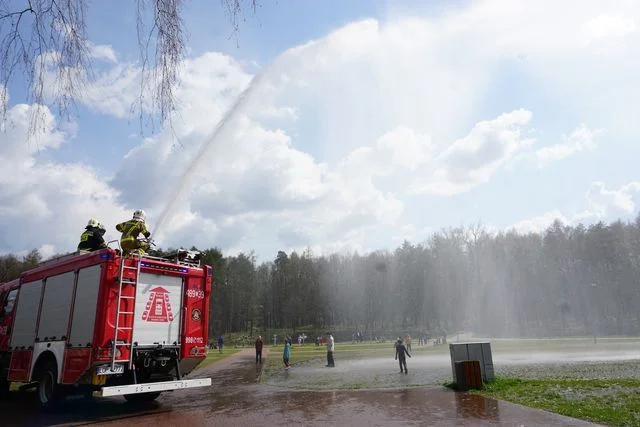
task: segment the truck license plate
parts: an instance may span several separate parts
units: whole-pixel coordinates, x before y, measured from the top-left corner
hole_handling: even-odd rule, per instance
[[[111,365],[102,365],[97,367],[96,371],[96,375],[105,375],[120,374],[124,373],[124,365],[120,364],[116,364],[113,370],[111,369]]]

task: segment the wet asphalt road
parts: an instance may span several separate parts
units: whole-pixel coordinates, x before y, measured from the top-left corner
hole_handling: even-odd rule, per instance
[[[0,426],[100,425],[115,426],[147,426],[274,425],[290,424],[303,425],[388,425],[493,426],[587,426],[592,424],[504,402],[463,393],[456,393],[440,387],[361,391],[294,391],[256,383],[261,371],[255,364],[253,350],[243,350],[235,355],[195,372],[196,377],[211,376],[213,386],[163,394],[156,402],[143,405],[132,405],[119,398],[98,399],[88,402],[80,399],[67,401],[56,412],[44,414],[38,411],[33,394],[15,392],[10,400],[0,403]]]

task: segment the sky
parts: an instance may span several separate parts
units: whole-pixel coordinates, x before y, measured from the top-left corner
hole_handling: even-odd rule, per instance
[[[254,251],[260,261],[274,259],[277,252],[310,249],[316,254],[393,249],[406,240],[419,243],[443,228],[482,223],[489,231],[514,230],[524,233],[542,231],[557,218],[569,225],[636,218],[640,199],[640,178],[636,164],[640,154],[638,114],[640,107],[640,3],[632,1],[523,1],[515,0],[416,2],[263,1],[256,11],[247,10],[236,34],[220,2],[188,1],[183,14],[188,34],[188,55],[180,69],[177,109],[170,122],[143,129],[131,107],[139,91],[140,69],[135,10],[127,0],[89,3],[87,26],[95,72],[70,119],[60,116],[51,104],[46,111],[46,129],[25,143],[32,105],[25,104],[26,85],[20,77],[8,86],[9,111],[0,131],[0,252],[23,254],[36,247],[46,256],[74,250],[89,217],[106,224],[108,240],[120,238],[114,225],[130,218],[134,209],[144,209],[158,247],[220,247],[226,255]],[[54,86],[54,75],[48,75],[49,88]]]

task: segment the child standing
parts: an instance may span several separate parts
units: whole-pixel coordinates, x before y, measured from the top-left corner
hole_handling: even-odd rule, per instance
[[[289,361],[291,356],[291,344],[289,340],[290,339],[285,339],[284,349],[283,354],[283,360],[284,364],[287,369],[290,367]]]
[[[404,366],[404,373],[406,374],[408,373],[407,369],[406,356],[412,357],[411,356],[404,345],[402,339],[398,339],[396,346],[396,352],[395,359],[399,361],[400,369],[401,374]]]

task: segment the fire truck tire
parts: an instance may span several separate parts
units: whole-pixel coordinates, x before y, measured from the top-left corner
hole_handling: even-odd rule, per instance
[[[135,403],[139,403],[150,402],[156,399],[162,392],[151,392],[147,393],[132,394],[124,395],[124,397],[128,402]]]
[[[58,402],[59,394],[59,387],[57,383],[57,366],[54,362],[50,361],[43,367],[42,372],[38,381],[38,385],[37,394],[40,405],[44,408],[49,408],[54,406]]]
[[[0,378],[0,399],[3,399],[8,397],[9,395],[11,382],[4,378]]]

